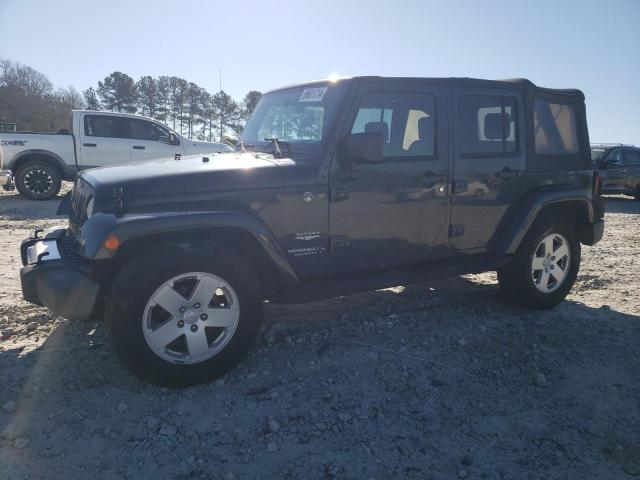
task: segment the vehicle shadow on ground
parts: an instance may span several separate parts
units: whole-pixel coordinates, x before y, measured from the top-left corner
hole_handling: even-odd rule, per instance
[[[610,196],[606,198],[606,205],[605,209],[607,213],[635,214],[640,214],[640,202],[634,199],[629,197],[617,196]]]
[[[337,378],[331,386],[345,403],[368,402],[379,395],[378,387],[395,396],[398,413],[410,408],[439,413],[437,438],[450,440],[463,412],[463,421],[474,424],[476,441],[494,430],[475,421],[491,413],[507,420],[503,438],[542,434],[539,429],[556,441],[596,442],[579,456],[584,465],[606,461],[619,466],[640,460],[626,450],[603,454],[598,450],[611,443],[628,445],[623,426],[632,424],[638,409],[626,410],[624,397],[640,393],[636,362],[622,358],[633,358],[640,333],[640,317],[568,300],[549,312],[526,311],[502,301],[496,285],[459,277],[437,283],[433,282],[300,305],[273,305],[266,308],[265,331],[247,360],[220,382],[182,390],[169,390],[142,383],[119,364],[101,323],[62,321],[39,349],[26,353],[7,344],[0,354],[0,372],[17,399],[17,412],[0,414],[0,431],[8,441],[23,436],[32,440],[23,450],[8,447],[31,471],[17,465],[9,468],[9,473],[44,473],[61,467],[66,475],[74,473],[60,466],[70,451],[82,451],[87,430],[96,453],[110,452],[111,460],[128,451],[131,442],[169,442],[186,455],[192,428],[215,438],[220,429],[232,431],[241,416],[247,443],[255,442],[253,429],[261,431],[264,418],[282,416],[282,401],[296,399],[296,409],[321,408],[312,399],[318,396],[318,384],[300,384],[300,378]],[[229,415],[196,425],[180,415],[170,418],[177,430],[168,438],[143,422],[149,415],[161,417],[184,408],[225,412]],[[414,390],[439,392],[436,397],[423,398],[396,385],[398,361],[404,369],[416,369]],[[532,361],[555,383],[554,388],[537,388],[531,384]],[[554,424],[555,406],[573,403],[570,425]],[[507,462],[499,453],[483,453],[475,464]],[[335,436],[314,445],[322,451],[349,439]],[[521,446],[541,461],[551,454],[528,443]],[[582,416],[589,434],[570,432],[576,416]],[[379,433],[371,422],[363,424],[365,438]],[[288,462],[286,453],[269,457],[274,466]],[[7,450],[0,454],[0,464],[13,465]],[[532,360],[534,355],[551,355],[554,361]],[[368,371],[381,372],[391,369],[389,376],[360,374]],[[257,402],[259,418],[246,405]],[[436,449],[424,455],[448,455]],[[281,388],[279,396],[270,397],[270,392]],[[313,362],[324,362],[319,372]],[[263,368],[272,369],[268,375],[260,373]],[[455,342],[466,337],[466,345]]]

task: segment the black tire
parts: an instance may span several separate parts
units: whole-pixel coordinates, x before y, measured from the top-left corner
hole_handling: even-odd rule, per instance
[[[575,225],[568,219],[553,212],[545,212],[539,216],[530,228],[510,263],[498,271],[498,279],[500,288],[507,298],[516,304],[526,308],[537,309],[546,309],[554,307],[564,300],[574,284],[580,265],[581,247]],[[562,235],[567,241],[570,254],[570,262],[565,278],[558,288],[548,293],[543,293],[536,287],[532,273],[532,263],[534,253],[543,239],[553,233]]]
[[[47,200],[56,196],[60,192],[62,179],[60,173],[56,167],[47,162],[34,160],[26,163],[18,168],[15,178],[16,187],[21,194],[26,197],[33,200]]]
[[[233,250],[223,245],[209,243],[200,247],[182,244],[166,245],[131,260],[117,276],[106,301],[105,316],[106,329],[110,332],[115,349],[124,365],[136,375],[146,381],[157,385],[171,387],[184,387],[210,382],[224,375],[236,366],[250,350],[259,332],[263,313],[263,307],[257,275],[247,262]],[[172,363],[155,354],[145,340],[142,321],[147,302],[159,286],[171,278],[187,272],[202,272],[214,274],[222,278],[232,286],[238,298],[240,306],[239,322],[234,334],[224,348],[212,357],[198,363],[182,364]]]

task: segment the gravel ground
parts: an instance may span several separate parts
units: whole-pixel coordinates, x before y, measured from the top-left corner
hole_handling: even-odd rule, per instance
[[[475,275],[294,306],[267,306],[264,331],[249,358],[223,380],[205,386],[177,391],[142,384],[119,364],[101,324],[93,322],[71,322],[20,300],[18,244],[34,227],[66,222],[53,214],[58,202],[30,202],[10,193],[0,197],[0,240],[3,262],[0,281],[0,478],[15,479],[146,479],[169,478],[416,479],[443,478],[518,479],[562,478],[624,479],[640,476],[640,202],[620,197],[609,198],[605,237],[597,246],[583,248],[583,266],[569,300],[549,312],[531,312],[508,305],[500,298],[494,274]]]

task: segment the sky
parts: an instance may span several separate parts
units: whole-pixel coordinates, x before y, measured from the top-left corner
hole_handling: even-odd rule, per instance
[[[467,0],[313,1],[250,0],[237,2],[148,0],[0,0],[0,57],[22,62],[46,74],[57,87],[73,86],[80,90],[93,86],[111,72],[119,70],[137,79],[143,75],[177,75],[215,92],[219,89],[219,74],[221,70],[223,89],[239,100],[252,89],[263,91],[304,80],[323,78],[331,74],[442,77],[456,76],[495,79],[524,77],[543,87],[578,88],[585,92],[591,142],[640,143],[640,0]]]

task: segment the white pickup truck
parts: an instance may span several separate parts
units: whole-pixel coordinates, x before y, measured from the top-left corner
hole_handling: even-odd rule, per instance
[[[31,199],[44,200],[56,196],[60,189],[62,180],[73,180],[78,171],[88,168],[180,155],[218,153],[233,150],[228,145],[187,139],[156,120],[129,114],[73,110],[71,122],[71,132],[64,130],[54,133],[0,132],[0,183],[6,191],[12,189],[14,183],[20,193]]]

